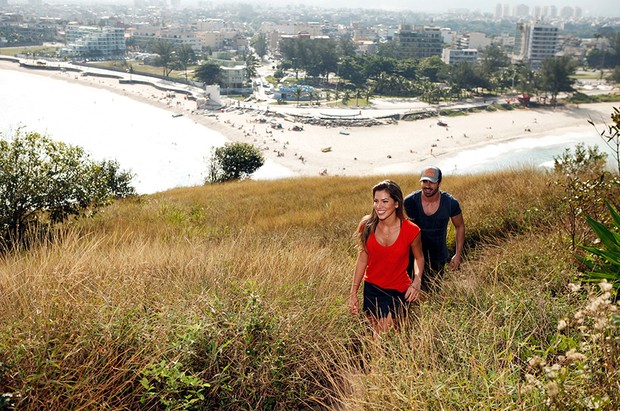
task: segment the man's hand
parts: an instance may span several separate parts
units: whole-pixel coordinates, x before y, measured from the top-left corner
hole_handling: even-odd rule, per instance
[[[461,260],[461,258],[460,257],[455,255],[456,256],[453,256],[448,264],[448,267],[453,270],[458,270],[460,266]]]

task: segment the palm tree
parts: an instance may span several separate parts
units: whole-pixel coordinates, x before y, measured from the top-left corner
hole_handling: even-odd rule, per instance
[[[328,103],[331,97],[331,91],[328,89],[327,89],[324,91],[326,103]]]
[[[152,44],[151,51],[159,56],[159,62],[163,68],[163,76],[166,77],[169,75],[172,70],[173,69],[169,67],[174,59],[174,48],[171,43],[165,40],[161,39]]]
[[[255,77],[257,76],[257,68],[259,64],[259,62],[255,55],[253,53],[249,53],[251,54],[248,54],[245,60],[246,68],[246,75],[248,80],[250,80]]]
[[[367,104],[371,103],[369,101],[370,99],[373,95],[373,88],[370,86],[368,86],[363,89],[363,94]]]
[[[196,57],[195,53],[193,49],[190,45],[185,44],[180,47],[176,52],[177,61],[179,65],[184,72],[186,81],[188,79],[188,75],[187,71],[188,67],[191,63],[195,61]]]
[[[359,100],[363,95],[363,89],[361,88],[357,88],[354,90],[354,94],[356,99],[356,106],[359,106]]]
[[[340,89],[339,91],[337,87],[334,92],[334,98],[337,102],[340,98]]]
[[[348,103],[351,97],[350,95],[350,91],[346,89],[344,92],[342,100],[343,105],[348,105]]]
[[[295,96],[297,101],[297,105],[299,108],[300,103],[299,103],[301,98],[302,92],[303,92],[301,87],[297,86],[294,93]]]

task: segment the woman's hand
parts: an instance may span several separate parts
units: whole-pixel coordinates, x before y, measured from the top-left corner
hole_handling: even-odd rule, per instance
[[[359,314],[359,303],[358,299],[357,294],[351,294],[350,297],[349,303],[349,307],[350,313],[354,315]]]
[[[418,281],[414,281],[407,289],[405,294],[405,298],[407,302],[412,302],[417,300],[420,296],[420,282]]]

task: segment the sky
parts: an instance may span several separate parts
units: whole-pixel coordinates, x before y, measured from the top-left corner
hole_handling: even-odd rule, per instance
[[[450,9],[461,9],[478,10],[482,12],[494,13],[497,3],[506,4],[513,7],[519,4],[524,4],[531,7],[555,5],[560,10],[563,6],[581,7],[585,16],[608,16],[615,17],[620,16],[620,2],[616,0],[518,0],[511,1],[485,0],[478,0],[470,2],[464,2],[460,0],[445,0],[439,1],[417,0],[393,0],[382,2],[373,0],[250,0],[237,0],[237,2],[244,2],[251,3],[255,2],[268,3],[276,5],[295,4],[305,4],[323,7],[360,8],[376,8],[396,10],[405,9],[433,13],[444,12]]]
[[[525,4],[532,8],[536,6],[548,6],[555,5],[559,11],[563,6],[576,7],[582,7],[584,17],[597,16],[620,17],[620,2],[616,0],[478,0],[467,2],[460,0],[443,0],[439,1],[417,0],[389,0],[385,1],[367,0],[181,0],[181,5],[195,5],[200,2],[216,4],[244,3],[249,4],[269,4],[279,6],[302,4],[324,8],[360,8],[371,9],[404,10],[426,13],[437,13],[446,12],[451,9],[467,9],[471,11],[479,11],[485,13],[494,13],[497,4],[508,4],[511,8],[520,4]],[[84,3],[95,2],[113,4],[133,4],[134,0],[44,0],[44,2],[57,3]],[[25,3],[29,0],[9,0],[9,3]],[[164,0],[169,4],[171,0]]]

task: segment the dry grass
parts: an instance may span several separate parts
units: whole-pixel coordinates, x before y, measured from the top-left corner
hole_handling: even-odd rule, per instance
[[[582,301],[566,297],[566,286],[578,273],[559,222],[557,190],[548,176],[532,170],[514,170],[495,174],[447,178],[442,187],[461,200],[467,225],[467,260],[460,271],[448,274],[442,291],[415,307],[407,329],[372,341],[363,321],[349,316],[345,307],[356,254],[352,231],[371,205],[370,189],[379,178],[324,178],[235,183],[174,190],[114,204],[95,217],[61,228],[54,240],[24,252],[4,255],[0,261],[0,393],[11,393],[18,409],[299,409],[487,409],[544,408],[545,394],[534,390],[523,393],[528,358],[554,344],[558,320],[579,307]],[[407,192],[418,187],[416,176],[391,176]],[[596,383],[603,392],[609,380]]]

